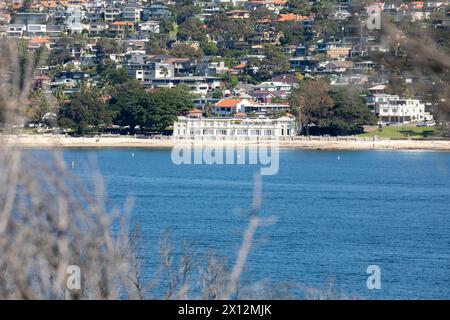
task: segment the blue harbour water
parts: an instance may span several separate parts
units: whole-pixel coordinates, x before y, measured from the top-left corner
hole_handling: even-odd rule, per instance
[[[325,151],[281,150],[279,174],[263,177],[263,201],[260,216],[276,216],[276,223],[258,229],[255,245],[248,259],[246,275],[253,282],[268,280],[278,284],[291,283],[322,287],[331,281],[337,289],[347,295],[371,299],[450,299],[450,153],[415,151]],[[92,177],[87,161],[94,157],[106,184],[108,197],[115,206],[122,207],[129,195],[135,199],[131,217],[140,223],[143,236],[148,244],[148,261],[154,260],[161,231],[170,229],[176,242],[193,241],[203,251],[213,250],[232,261],[241,242],[252,200],[254,174],[260,169],[255,165],[173,165],[170,150],[122,149],[68,149],[63,151],[67,163],[76,162],[75,170],[84,180]],[[369,290],[366,285],[368,265],[378,265],[381,269],[381,290]]]

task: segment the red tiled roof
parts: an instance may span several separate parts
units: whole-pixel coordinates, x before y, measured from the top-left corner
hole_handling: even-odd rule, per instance
[[[307,17],[291,13],[286,13],[288,14],[280,14],[279,17],[278,21],[280,22],[293,21],[300,21],[305,19]]]
[[[33,43],[49,43],[49,40],[46,38],[39,37],[35,37],[33,38],[28,42]]]
[[[135,24],[131,22],[121,21],[115,21],[117,22],[113,22],[112,25],[122,26],[129,25],[127,26],[132,26]]]
[[[244,69],[246,67],[246,63],[242,63],[238,65],[233,67],[233,69]]]
[[[241,101],[242,100],[236,99],[224,99],[216,103],[216,107],[231,107],[236,108],[237,106]]]

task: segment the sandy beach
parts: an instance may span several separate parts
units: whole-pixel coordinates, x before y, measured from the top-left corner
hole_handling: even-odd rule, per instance
[[[61,135],[8,135],[1,138],[6,144],[11,145],[30,148],[56,148],[60,147],[65,148],[172,148],[177,145],[192,145],[193,141],[181,141],[168,138],[162,139],[151,139],[137,138],[133,136],[81,137],[68,137]],[[450,140],[411,140],[365,139],[351,137],[347,138],[321,138],[321,141],[316,137],[310,139],[306,137],[302,139],[299,137],[292,141],[279,141],[277,145],[281,148],[290,148],[324,150],[431,150],[450,151]],[[194,144],[199,144],[203,146],[221,146],[225,145],[244,146],[269,145],[271,142],[263,141],[200,141],[196,140]]]

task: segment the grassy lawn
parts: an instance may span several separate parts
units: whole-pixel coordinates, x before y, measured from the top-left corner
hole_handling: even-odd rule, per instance
[[[397,126],[392,125],[388,126],[385,126],[381,129],[376,129],[376,130],[358,135],[358,137],[372,137],[376,135],[380,138],[422,138],[437,137],[442,135],[442,130],[439,126],[427,127],[417,127],[412,125],[406,126]]]

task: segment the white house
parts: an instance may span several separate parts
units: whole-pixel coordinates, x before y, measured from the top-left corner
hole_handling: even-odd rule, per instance
[[[186,117],[182,116],[174,123],[173,134],[174,137],[180,139],[203,138],[207,139],[212,138],[228,139],[251,138],[270,139],[282,137],[294,137],[296,130],[295,118],[284,116],[276,119],[262,118],[206,118]]]
[[[255,87],[256,90],[278,91],[283,91],[290,92],[294,85],[293,83],[287,82],[275,81],[271,82],[269,81],[265,81],[267,82],[263,82],[256,86]]]
[[[246,99],[226,98],[225,98],[216,103],[214,109],[216,115],[221,116],[228,116],[232,114],[241,113],[245,113],[247,108],[253,107],[255,103],[250,101]]]
[[[45,36],[47,31],[47,25],[43,24],[28,24],[27,27],[27,35],[30,36]]]
[[[8,26],[8,30],[7,28],[6,35],[9,37],[22,37],[24,34],[26,30],[26,25],[22,24],[11,24],[9,25]]]
[[[141,22],[139,25],[141,31],[149,33],[153,33],[157,34],[160,33],[160,26],[158,21],[149,21],[145,22]]]
[[[374,106],[375,112],[378,116],[381,122],[392,123],[410,123],[433,120],[433,116],[428,112],[425,111],[425,103],[417,99],[411,99],[401,98],[397,95],[379,94],[374,94],[371,99]]]
[[[189,89],[192,94],[200,96],[205,97],[209,91],[212,91],[221,88],[222,82],[220,78],[214,77],[187,76],[186,76],[180,77],[169,77],[153,78],[148,85],[154,88],[172,88],[182,84],[186,85]]]
[[[123,19],[124,21],[139,22],[142,10],[142,8],[135,6],[129,6],[124,8],[122,13]]]

